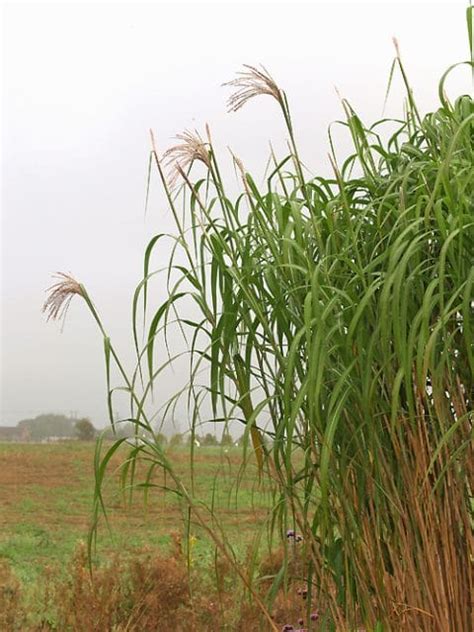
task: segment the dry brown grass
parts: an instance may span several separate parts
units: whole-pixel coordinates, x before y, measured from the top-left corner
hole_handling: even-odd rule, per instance
[[[21,590],[19,582],[14,576],[6,562],[0,559],[0,630],[7,632],[12,632],[23,629],[25,618],[25,614],[21,602]]]
[[[259,609],[242,590],[235,571],[226,560],[217,557],[215,566],[216,578],[207,577],[188,571],[179,536],[175,536],[172,556],[149,555],[141,559],[127,560],[117,557],[90,573],[85,544],[79,545],[67,569],[66,577],[59,577],[53,567],[45,570],[43,598],[44,614],[34,622],[27,620],[22,604],[22,593],[20,585],[6,566],[2,567],[0,578],[0,631],[5,632],[45,632],[55,630],[63,632],[155,632],[159,630],[171,630],[175,632],[247,632],[267,629]],[[300,575],[302,562],[295,557],[295,563],[290,566],[287,590],[280,589],[273,604],[272,619],[280,627],[289,622],[296,622],[306,615],[305,600],[297,586],[302,586]],[[277,574],[284,559],[282,552],[278,551],[263,560],[258,575],[263,581],[258,581],[260,595],[264,596],[271,582],[271,577]]]
[[[458,412],[465,415],[464,430],[457,433],[456,444],[436,449],[437,442],[427,423],[403,424],[397,432],[392,431],[390,420],[383,421],[399,466],[398,481],[394,481],[392,469],[385,463],[387,445],[371,466],[378,469],[378,481],[383,480],[383,495],[373,483],[375,477],[368,477],[364,501],[356,484],[357,475],[350,466],[345,473],[346,506],[334,505],[344,529],[340,539],[358,577],[357,589],[362,601],[371,608],[369,618],[374,621],[383,620],[390,630],[417,632],[444,632],[474,630],[473,606],[474,584],[474,545],[473,528],[469,507],[469,496],[472,492],[472,459],[471,426],[464,409]],[[341,630],[345,630],[344,615],[340,610],[336,598],[336,588],[329,577],[320,572],[319,580],[325,583],[329,607]],[[347,517],[357,515],[359,530],[355,536],[353,523]],[[359,615],[357,603],[353,603],[352,620]],[[466,449],[471,456],[466,459]]]
[[[149,556],[143,559],[126,562],[116,557],[106,565],[90,574],[86,549],[83,544],[77,550],[70,567],[67,580],[58,581],[50,574],[45,589],[45,599],[54,615],[54,627],[50,628],[44,622],[39,629],[56,629],[72,632],[153,632],[158,629],[191,629],[179,625],[181,619],[186,620],[189,608],[189,596],[187,569],[177,558],[169,557]]]

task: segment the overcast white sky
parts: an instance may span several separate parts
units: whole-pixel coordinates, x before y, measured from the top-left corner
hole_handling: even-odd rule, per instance
[[[105,379],[101,336],[81,301],[72,303],[63,334],[57,323],[46,323],[40,309],[53,271],[68,271],[87,286],[113,339],[127,361],[132,358],[130,307],[132,293],[140,278],[144,245],[154,233],[172,229],[171,218],[155,185],[146,221],[144,217],[145,182],[149,149],[148,128],[154,128],[161,150],[172,144],[174,135],[186,128],[202,129],[207,121],[228,168],[228,178],[235,179],[225,148],[229,144],[250,170],[262,177],[270,141],[283,150],[285,138],[283,126],[272,101],[261,97],[236,114],[226,114],[224,81],[231,79],[242,63],[265,64],[289,97],[302,156],[311,170],[328,172],[326,126],[342,114],[334,86],[348,98],[366,122],[380,117],[393,51],[392,36],[396,34],[421,111],[436,109],[438,79],[447,66],[468,57],[464,2],[379,2],[281,3],[115,3],[2,4],[2,248],[1,405],[0,424],[16,423],[21,418],[51,411],[89,416],[98,427],[106,423]],[[448,84],[452,96],[470,91],[469,75],[459,72]],[[397,78],[386,113],[399,114],[404,89]],[[161,401],[176,382],[168,376],[157,398]]]

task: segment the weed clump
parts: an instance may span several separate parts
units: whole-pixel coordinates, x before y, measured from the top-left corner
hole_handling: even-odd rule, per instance
[[[82,544],[76,552],[71,565],[68,578],[63,582],[56,583],[52,590],[52,600],[56,607],[56,618],[59,629],[75,632],[102,632],[106,630],[142,630],[146,632],[156,631],[158,622],[165,629],[174,626],[179,618],[178,612],[185,613],[189,603],[188,576],[185,568],[173,557],[166,557],[149,556],[139,560],[127,561],[114,557],[110,563],[90,572],[86,548]]]

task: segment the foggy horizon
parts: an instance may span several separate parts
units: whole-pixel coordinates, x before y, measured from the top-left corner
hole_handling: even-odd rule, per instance
[[[272,101],[261,96],[236,114],[226,113],[229,91],[220,85],[233,78],[243,63],[265,66],[288,95],[302,160],[313,173],[329,173],[327,126],[344,115],[334,86],[368,124],[380,118],[394,52],[392,37],[396,35],[420,111],[425,113],[438,108],[437,83],[447,67],[468,57],[464,1],[433,3],[416,3],[301,4],[301,13],[282,4],[188,4],[184,21],[182,4],[33,5],[7,4],[3,10],[2,191],[1,425],[12,425],[45,412],[88,417],[98,429],[108,424],[102,337],[81,299],[71,302],[62,334],[61,323],[47,321],[41,309],[54,272],[68,272],[85,285],[126,365],[132,367],[134,355],[131,325],[131,298],[141,278],[144,248],[155,233],[173,231],[173,222],[154,171],[146,217],[145,202],[150,128],[154,130],[161,153],[174,143],[174,136],[187,128],[202,131],[208,122],[231,189],[238,188],[228,145],[260,182],[272,142],[278,155],[285,153],[286,137],[280,114]],[[183,361],[157,385],[156,406],[160,406],[187,377]],[[387,117],[400,113],[405,92],[400,76],[396,74],[385,110]],[[454,98],[470,89],[470,74],[459,70],[448,81],[448,93]],[[335,136],[341,156],[348,152],[348,140],[338,131]],[[186,407],[176,410],[181,432],[186,428]],[[153,261],[155,269],[167,265],[167,249]],[[164,299],[166,287],[154,284],[155,298]],[[127,417],[126,402],[118,403],[116,416]],[[425,20],[429,9],[429,28],[419,29]],[[272,28],[265,27],[269,9]]]

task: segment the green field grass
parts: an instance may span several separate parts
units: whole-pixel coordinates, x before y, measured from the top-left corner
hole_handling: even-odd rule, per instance
[[[21,583],[33,610],[38,599],[45,569],[58,576],[64,573],[79,543],[86,540],[91,525],[94,484],[94,443],[69,442],[57,444],[0,444],[0,462],[3,470],[0,485],[0,561],[7,564]],[[98,528],[97,545],[93,559],[95,565],[99,566],[116,555],[137,557],[154,551],[169,552],[177,535],[184,539],[182,506],[175,493],[157,488],[150,492],[146,503],[141,491],[135,491],[131,502],[120,486],[120,471],[112,466],[104,495],[110,529],[102,518]],[[268,490],[258,485],[254,468],[248,467],[239,481],[239,472],[243,458],[242,449],[232,448],[226,452],[220,448],[200,448],[195,456],[194,485],[199,494],[227,528],[227,535],[235,550],[244,554],[261,529],[266,529],[267,509],[271,504]],[[191,523],[188,533],[193,537],[192,564],[205,570],[213,562],[214,549],[202,530]],[[188,449],[182,448],[167,451],[186,482],[191,485]],[[158,473],[154,481],[158,485],[170,485]],[[115,456],[117,467],[125,454],[124,450]]]

